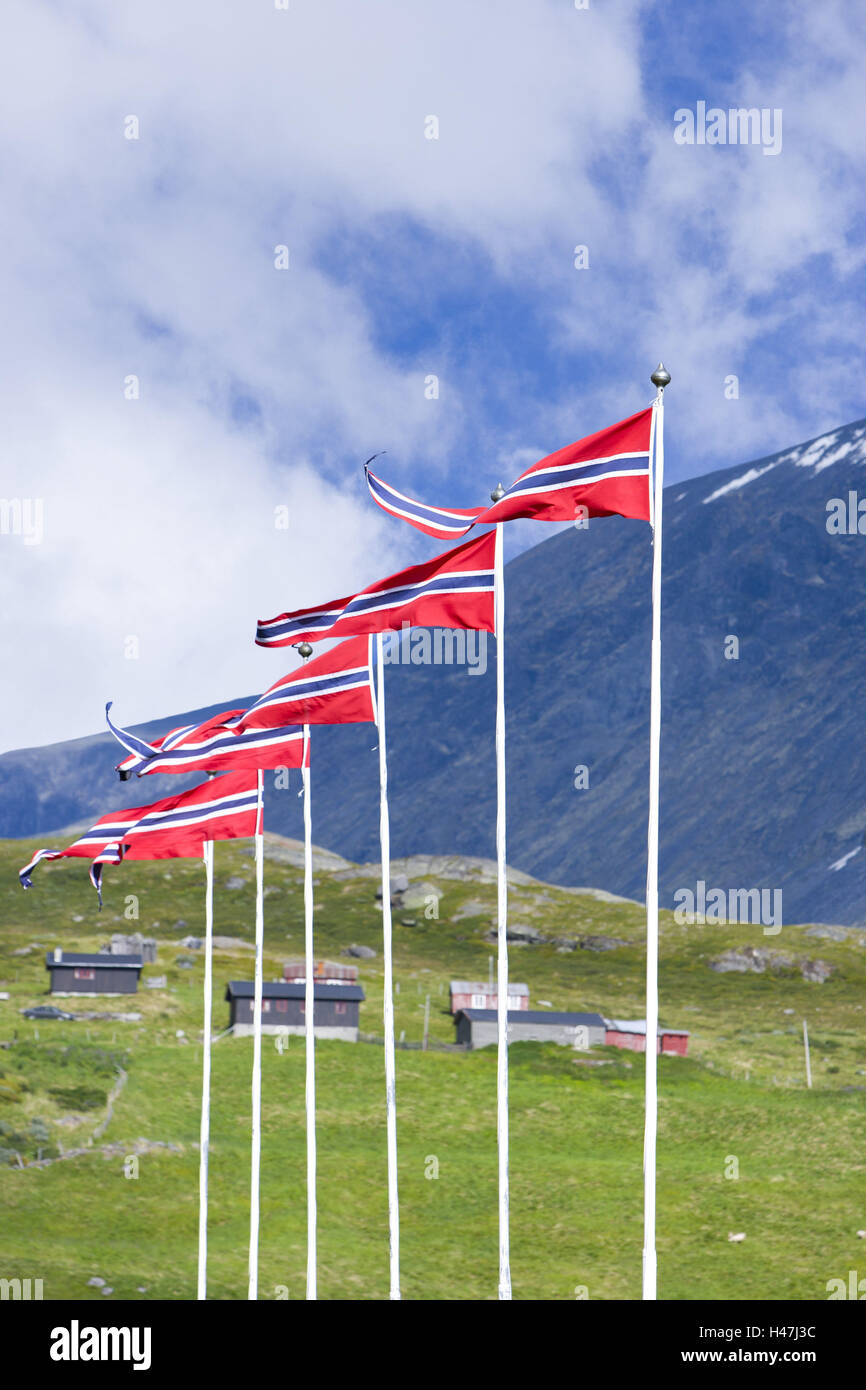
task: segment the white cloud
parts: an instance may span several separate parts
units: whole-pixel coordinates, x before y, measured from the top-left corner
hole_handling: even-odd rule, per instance
[[[178,6],[165,1],[142,7],[13,5],[6,19],[17,40],[6,52],[4,149],[10,214],[2,276],[7,357],[2,374],[7,496],[45,499],[45,541],[29,548],[16,536],[2,537],[4,648],[15,651],[16,684],[3,721],[7,746],[54,740],[99,728],[104,698],[113,697],[118,717],[133,720],[262,689],[293,659],[253,647],[254,618],[346,592],[410,560],[420,538],[381,517],[362,493],[360,463],[379,446],[441,462],[460,424],[464,404],[453,373],[440,403],[424,400],[423,379],[376,350],[364,302],[339,273],[354,252],[353,229],[394,212],[455,236],[478,238],[501,264],[528,251],[576,193],[599,216],[600,201],[575,150],[574,110],[597,137],[626,128],[639,97],[632,21],[535,11],[528,45],[525,6],[441,4],[426,14],[401,4],[293,4],[288,12],[210,0]],[[246,397],[252,421],[231,425],[231,397]],[[287,501],[292,512],[289,532],[274,530],[273,507]],[[123,381],[131,373],[140,379],[140,400],[124,400]],[[273,269],[277,244],[290,246],[290,270]],[[424,118],[439,116],[440,140],[424,140]],[[123,659],[125,637],[138,638],[139,659]],[[139,139],[123,138],[129,115],[139,121]]]
[[[127,721],[261,690],[289,660],[252,646],[255,617],[348,592],[430,550],[414,533],[379,515],[362,492],[360,465],[367,453],[387,447],[400,484],[415,462],[433,477],[448,472],[468,421],[496,468],[566,441],[650,400],[648,373],[660,352],[673,370],[671,428],[699,468],[709,440],[725,439],[730,463],[830,427],[860,385],[851,331],[840,325],[839,298],[861,255],[852,237],[862,161],[864,25],[839,5],[784,8],[778,21],[793,40],[781,63],[738,73],[714,99],[784,107],[784,154],[675,147],[670,113],[645,91],[638,1],[588,10],[516,0],[443,0],[432,8],[391,0],[291,0],[289,11],[217,0],[43,4],[9,0],[3,69],[4,255],[0,268],[6,350],[0,371],[5,496],[44,498],[46,539],[38,547],[0,536],[4,651],[14,653],[15,684],[3,712],[6,746],[53,740],[97,729],[105,697]],[[430,365],[398,357],[378,343],[371,310],[377,267],[356,276],[361,236],[416,224],[441,238],[441,260],[468,247],[486,256],[492,283],[521,289],[548,314],[553,343],[609,356],[608,380],[555,393],[518,439],[481,413],[476,386],[446,331]],[[722,381],[795,319],[813,333],[822,357],[786,395],[770,372],[742,381],[739,401],[724,400]],[[590,245],[591,271],[570,269],[574,243]],[[423,372],[442,375],[441,400],[424,400]],[[802,277],[819,256],[828,282],[814,289]],[[142,644],[138,661],[123,660],[122,639],[132,633]],[[273,507],[290,504],[290,531],[274,530]],[[123,400],[123,379],[139,375],[141,400]],[[275,245],[290,246],[291,269],[273,269]],[[140,139],[124,139],[126,116],[139,117]],[[439,140],[424,139],[426,116],[439,117]],[[502,391],[526,389],[516,365]]]

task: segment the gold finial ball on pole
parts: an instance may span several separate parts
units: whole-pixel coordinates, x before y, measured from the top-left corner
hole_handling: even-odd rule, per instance
[[[651,375],[651,382],[659,389],[663,389],[671,382],[671,376],[664,366],[663,362],[659,362],[658,366]]]
[[[313,648],[309,642],[304,641],[298,645],[297,649],[302,658],[306,661],[312,654]]]
[[[500,480],[495,489],[490,494],[491,499],[494,503],[500,501],[506,492]]]

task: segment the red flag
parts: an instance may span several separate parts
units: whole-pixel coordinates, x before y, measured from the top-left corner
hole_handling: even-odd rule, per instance
[[[354,596],[283,614],[270,620],[259,620],[255,642],[268,648],[327,638],[401,630],[402,624],[494,631],[494,554],[496,533],[491,531],[448,552],[375,583]]]
[[[264,726],[254,725],[246,732],[239,727],[247,711],[227,709],[196,726],[183,726],[148,744],[109,722],[110,727],[120,743],[133,751],[116,767],[121,774],[136,771],[138,776],[156,773],[186,774],[197,771],[241,771],[280,768],[301,768],[303,764],[303,729],[296,725]]]
[[[276,682],[246,711],[237,727],[239,732],[276,727],[287,724],[331,724],[375,721],[368,635],[347,640]]]
[[[553,521],[574,520],[579,506],[585,507],[587,516],[619,515],[646,521],[650,519],[650,480],[649,457],[653,408],[649,407],[631,417],[563,448],[532,465],[512,484],[503,497],[479,516],[478,524],[490,524],[518,518],[532,518]]]
[[[469,510],[434,507],[407,497],[366,469],[367,482],[373,500],[386,512],[402,519],[428,535],[445,538],[467,534],[475,525],[485,525],[520,518],[560,521],[574,520],[578,516],[618,515],[649,521],[649,459],[652,411],[651,407],[629,418],[586,437],[538,461],[529,467],[493,506]]]
[[[107,862],[200,856],[205,840],[253,837],[261,827],[258,812],[258,784],[256,775],[246,772],[209,779],[198,787],[148,805],[112,812],[100,818],[91,829],[64,850],[39,850],[18,874],[22,887],[31,888],[30,871],[43,859],[82,857],[92,860],[92,868]]]

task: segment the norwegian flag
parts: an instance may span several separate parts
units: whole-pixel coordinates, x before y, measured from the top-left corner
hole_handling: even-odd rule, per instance
[[[120,862],[122,856],[120,843],[116,837],[116,828],[112,834],[108,829],[108,822],[113,821],[113,817],[104,817],[105,831],[101,829],[103,822],[99,822],[81,838],[63,850],[41,849],[35,853],[31,859],[19,872],[19,881],[24,890],[32,887],[31,871],[43,860],[53,860],[70,857],[88,858],[95,862],[97,858],[104,862]]]
[[[97,894],[98,906],[101,911],[103,905],[102,894],[102,879],[104,864],[117,864],[122,861],[123,853],[123,847],[118,841],[108,845],[92,859],[89,872],[89,876]]]
[[[619,515],[640,520],[650,520],[650,456],[653,407],[649,407],[631,417],[561,449],[531,465],[491,507],[469,510],[435,508],[408,498],[365,469],[370,494],[380,507],[429,535],[445,539],[465,535],[477,524],[485,525],[521,518],[560,521],[575,520],[579,507],[586,508],[580,515],[593,516]]]
[[[239,728],[247,711],[233,710],[223,711],[198,725],[183,726],[150,743],[113,724],[108,714],[110,702],[106,707],[106,718],[111,731],[120,743],[129,750],[130,756],[116,766],[122,776],[134,771],[140,776],[156,773],[186,774],[200,770],[236,772],[278,768],[301,768],[303,764],[304,740],[302,726],[255,726],[247,733]]]
[[[349,639],[276,682],[247,710],[237,726],[240,733],[283,725],[289,722],[301,724],[329,724],[363,722],[375,722],[370,657],[370,637],[362,636]]]
[[[180,857],[198,857],[206,840],[249,838],[261,832],[257,775],[245,772],[222,776],[183,793],[150,804],[109,813],[65,850],[40,849],[19,872],[20,885],[27,890],[32,886],[31,872],[40,861],[72,857],[91,859],[91,878],[99,894],[102,865],[127,860],[145,860]]]
[[[124,845],[124,859],[135,860],[199,856],[204,841],[253,837],[262,830],[258,801],[258,780],[255,772],[243,771],[224,775],[207,781],[188,791],[120,814],[128,822],[118,835]]]
[[[494,631],[494,560],[496,532],[492,531],[420,565],[415,565],[374,584],[354,596],[282,614],[272,619],[259,621],[255,640],[259,646],[274,647],[325,638],[400,630],[402,624]]]
[[[645,521],[650,520],[650,449],[653,408],[648,409],[547,456],[526,470],[511,486],[502,498],[481,514],[478,520],[480,524],[495,523],[518,518],[532,518],[553,521],[575,520],[578,506],[585,507],[587,516],[619,515]]]
[[[102,874],[104,863],[120,864],[122,857],[122,845],[117,841],[106,843],[94,854],[93,844],[85,837],[65,850],[57,851],[42,849],[19,871],[19,881],[24,889],[32,887],[31,870],[44,859],[53,860],[66,857],[90,857],[91,861],[89,873],[90,879],[97,893],[99,907],[102,908]],[[89,837],[93,832],[87,832]]]
[[[437,539],[448,540],[458,539],[468,532],[485,510],[484,506],[473,509],[448,509],[430,506],[411,499],[379,478],[365,464],[365,476],[371,496],[383,510],[408,522],[424,533]]]

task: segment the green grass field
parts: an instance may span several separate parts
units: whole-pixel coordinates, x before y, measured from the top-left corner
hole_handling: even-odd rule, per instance
[[[46,1299],[107,1299],[86,1280],[101,1275],[119,1299],[195,1297],[202,958],[175,945],[180,936],[203,933],[203,867],[194,860],[125,866],[106,875],[105,911],[98,915],[83,861],[39,866],[27,895],[16,882],[30,844],[0,844],[0,988],[11,996],[0,1004],[0,1277],[43,1278]],[[659,1288],[662,1299],[823,1299],[828,1280],[866,1263],[864,1161],[866,1074],[866,949],[854,932],[842,944],[808,938],[798,926],[766,939],[756,927],[680,926],[663,914],[660,970],[661,1020],[691,1030],[689,1057],[660,1059]],[[511,1048],[512,1274],[517,1299],[632,1299],[640,1295],[643,1058],[607,1047],[586,1055],[553,1046],[521,1043]],[[495,1299],[497,1275],[495,1097],[495,1048],[476,1053],[400,1050],[397,1059],[403,1293],[417,1299]],[[388,1292],[383,1053],[380,1044],[318,1044],[319,1294],[325,1299],[378,1299]],[[552,944],[512,947],[511,976],[529,982],[531,1001],[625,1017],[643,1016],[643,909],[534,885],[510,890],[511,917],[551,936],[612,935],[629,943],[618,950],[558,952]],[[303,1298],[306,1236],[303,1040],[264,1044],[260,1296]],[[486,978],[494,887],[440,879],[439,919],[398,911],[395,922],[396,1027],[410,1043],[421,1038],[425,994],[431,995],[431,1038],[453,1042],[446,992],[449,978]],[[214,1046],[212,1120],[209,1293],[224,1300],[246,1298],[252,1040],[227,1037]],[[46,948],[94,949],[114,931],[138,929],[159,939],[159,960],[144,975],[167,975],[167,988],[128,998],[57,1000],[72,1011],[140,1011],[140,1022],[27,1022],[18,1010],[47,1000]],[[381,1037],[381,922],[371,878],[338,879],[317,873],[316,954],[333,957],[353,941],[380,951],[361,966],[363,1032]],[[265,979],[303,949],[301,872],[267,859]],[[247,846],[216,846],[216,932],[252,942],[254,868]],[[727,947],[749,943],[831,963],[835,972],[824,984],[806,983],[796,969],[759,975],[716,974],[707,963]],[[252,951],[215,953],[215,1028],[227,1025],[226,981],[252,977]],[[810,1025],[814,1088],[804,1087],[802,1018]],[[453,923],[452,916],[470,898],[485,910]],[[241,891],[223,888],[231,874],[248,880]],[[106,1125],[106,1101],[126,1074]]]

